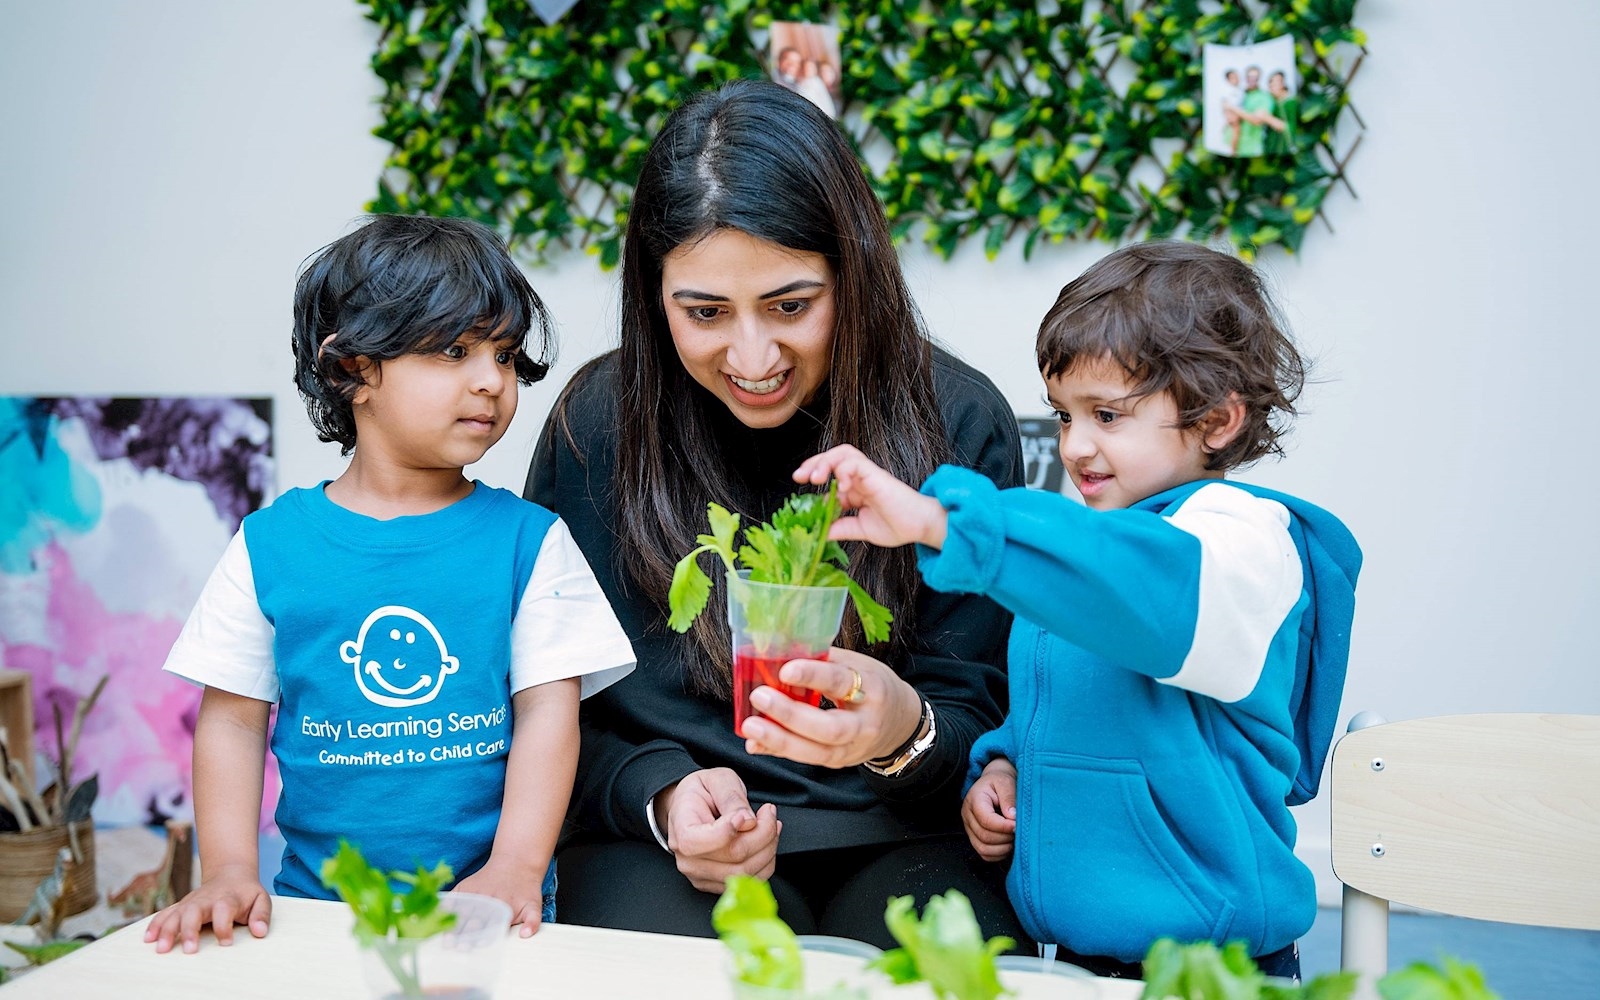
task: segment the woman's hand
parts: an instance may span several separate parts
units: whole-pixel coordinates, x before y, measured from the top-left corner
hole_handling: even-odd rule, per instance
[[[155,942],[157,954],[171,951],[176,941],[185,954],[198,951],[200,931],[208,924],[212,926],[219,946],[232,945],[235,924],[246,925],[253,936],[261,938],[267,935],[271,914],[271,900],[260,882],[255,867],[245,868],[225,868],[209,875],[202,884],[178,902],[158,912],[147,926],[144,937],[146,943]]]
[[[1012,853],[1015,839],[1016,795],[1016,770],[1010,761],[1002,757],[991,760],[965,797],[961,812],[964,827],[975,852],[987,862],[1002,861]]]
[[[782,757],[798,762],[834,768],[850,767],[890,755],[913,735],[921,723],[922,701],[919,693],[884,664],[862,653],[833,647],[827,660],[796,659],[785,663],[778,674],[781,682],[819,691],[838,707],[824,710],[790,698],[766,685],[753,690],[750,703],[763,715],[746,718],[741,734],[746,738],[746,752]],[[859,676],[858,698],[851,700]]]
[[[776,806],[769,803],[752,812],[744,782],[729,768],[712,768],[691,773],[655,796],[658,825],[665,829],[669,848],[675,856],[678,870],[701,892],[722,893],[728,876],[739,873],[769,880],[774,871],[781,824],[778,820]]]
[[[935,498],[925,496],[876,465],[852,445],[841,445],[806,460],[792,476],[797,482],[823,485],[830,477],[838,481],[838,497],[843,509],[856,513],[837,519],[828,535],[835,541],[862,540],[878,546],[891,547],[917,542],[941,549],[946,534],[947,512]]]

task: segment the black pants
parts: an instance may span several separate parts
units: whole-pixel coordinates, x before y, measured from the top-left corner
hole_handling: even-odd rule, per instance
[[[1034,948],[1019,924],[1004,891],[1005,867],[982,862],[960,835],[911,842],[781,854],[770,883],[782,917],[797,934],[824,934],[863,940],[886,950],[897,946],[884,924],[885,905],[891,896],[912,895],[919,910],[931,897],[954,887],[969,898],[985,938],[1003,934],[1018,941],[1017,953],[1034,954]],[[717,895],[697,891],[677,869],[674,857],[654,842],[628,841],[570,846],[558,854],[557,920],[565,923],[704,937],[714,936],[710,916]]]

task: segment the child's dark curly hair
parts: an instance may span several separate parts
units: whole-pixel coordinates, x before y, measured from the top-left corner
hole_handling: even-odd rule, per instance
[[[1040,324],[1036,350],[1041,373],[1047,379],[1064,373],[1080,362],[1114,358],[1136,385],[1135,397],[1170,392],[1177,410],[1180,429],[1196,427],[1211,411],[1235,396],[1245,405],[1245,423],[1236,438],[1208,457],[1206,469],[1227,471],[1282,451],[1280,440],[1305,380],[1307,364],[1285,331],[1286,326],[1258,272],[1238,258],[1193,243],[1154,241],[1127,246],[1107,255],[1066,286]]]
[[[347,454],[357,441],[351,400],[365,383],[363,368],[347,368],[341,361],[362,358],[375,365],[408,354],[427,354],[442,350],[464,335],[492,338],[519,350],[513,367],[520,384],[530,385],[547,375],[554,348],[550,318],[544,305],[493,230],[467,219],[380,215],[314,254],[298,279],[294,303],[293,351],[296,383],[320,440],[339,443]],[[530,329],[537,346],[537,361],[528,353]]]

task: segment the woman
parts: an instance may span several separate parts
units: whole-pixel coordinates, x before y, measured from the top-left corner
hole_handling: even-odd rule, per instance
[[[1267,90],[1273,101],[1271,111],[1275,124],[1270,124],[1264,140],[1264,154],[1269,155],[1285,155],[1297,152],[1297,138],[1295,134],[1295,125],[1299,117],[1298,101],[1288,87],[1285,71],[1275,70],[1269,75]]]
[[[749,744],[732,731],[730,649],[723,584],[686,636],[667,630],[667,594],[674,564],[706,529],[706,502],[714,500],[754,521],[766,520],[796,488],[792,470],[817,450],[846,440],[914,482],[944,461],[975,467],[1004,485],[1021,484],[1021,455],[1015,417],[990,381],[930,344],[904,282],[881,208],[839,129],[807,100],[766,81],[736,81],[692,99],[672,115],[647,156],[632,203],[622,258],[621,347],[587,364],[565,389],[538,445],[525,494],[562,515],[592,565],[636,649],[636,673],[586,703],[573,833],[560,857],[559,916],[568,922],[697,935],[711,935],[709,912],[730,873],[769,877],[783,915],[797,931],[831,933],[891,946],[882,918],[888,896],[960,889],[972,899],[985,932],[1021,936],[997,870],[975,858],[959,828],[959,804],[969,747],[1003,718],[1005,614],[984,599],[937,594],[919,586],[912,550],[851,549],[852,575],[897,616],[890,642],[866,649],[852,609],[828,661],[790,661],[783,679],[820,691],[841,707],[824,711],[761,688],[755,696],[767,718],[746,722]]]

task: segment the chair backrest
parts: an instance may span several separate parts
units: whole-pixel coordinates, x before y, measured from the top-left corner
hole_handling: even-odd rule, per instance
[[[1539,714],[1487,714],[1428,718],[1353,729],[1335,747],[1331,763],[1332,865],[1345,890],[1343,968],[1377,976],[1385,972],[1388,901],[1449,914],[1502,922],[1600,930],[1600,716]],[[1382,921],[1380,929],[1361,924],[1368,919]]]

